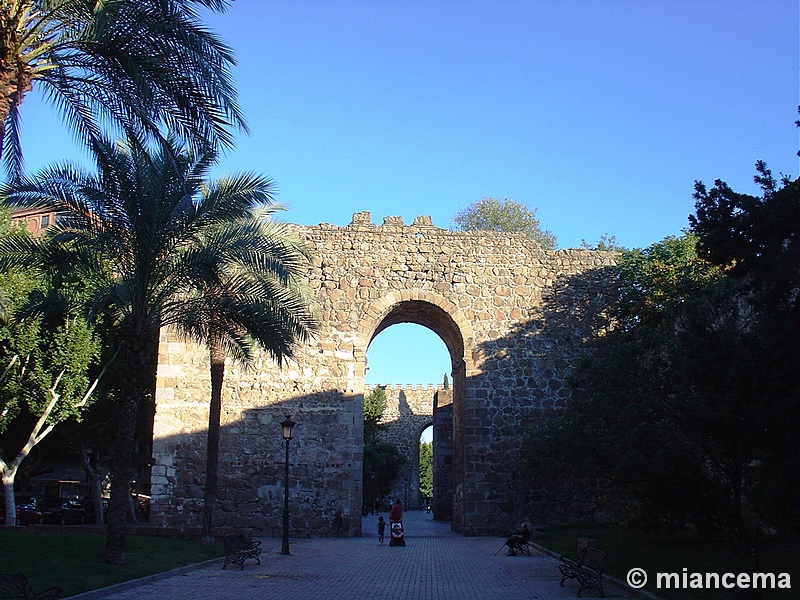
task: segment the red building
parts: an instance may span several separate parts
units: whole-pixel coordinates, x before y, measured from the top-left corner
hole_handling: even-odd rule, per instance
[[[13,223],[25,222],[29,231],[34,235],[38,235],[47,227],[55,223],[57,211],[40,209],[15,209],[11,211],[11,219]]]

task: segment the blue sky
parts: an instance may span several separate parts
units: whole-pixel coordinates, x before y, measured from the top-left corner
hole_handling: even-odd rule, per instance
[[[400,215],[409,224],[416,215],[431,215],[436,226],[449,228],[454,214],[486,196],[509,197],[536,209],[542,226],[554,232],[562,249],[613,234],[624,247],[644,247],[685,228],[693,206],[693,181],[723,179],[738,191],[757,191],[752,181],[754,161],[764,159],[775,172],[798,176],[798,133],[794,126],[798,103],[798,1],[674,0],[667,2],[623,0],[368,1],[236,0],[226,14],[209,16],[209,25],[233,47],[239,62],[234,74],[250,130],[222,160],[217,174],[249,170],[265,173],[277,181],[278,199],[291,207],[282,218],[295,223],[347,225],[355,211],[370,210],[375,224],[388,215]],[[380,334],[370,349],[368,382],[440,382],[449,364],[442,342],[397,332],[398,325]],[[22,107],[27,166],[32,169],[76,153],[59,135],[60,125],[33,93]],[[379,368],[378,342],[395,335],[381,352],[389,366]],[[402,359],[413,355],[422,358],[407,365]]]

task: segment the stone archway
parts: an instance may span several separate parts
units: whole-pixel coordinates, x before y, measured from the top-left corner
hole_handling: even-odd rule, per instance
[[[234,363],[228,366],[223,397],[218,514],[221,530],[245,528],[264,536],[280,533],[284,466],[278,423],[289,413],[297,423],[292,444],[290,490],[294,535],[332,535],[337,512],[350,535],[359,535],[362,500],[363,400],[367,347],[377,333],[395,323],[415,322],[434,330],[446,344],[452,361],[452,403],[439,403],[452,429],[452,500],[447,500],[454,531],[469,535],[501,533],[523,517],[538,523],[559,522],[597,509],[590,503],[562,497],[546,486],[520,486],[527,426],[558,411],[571,398],[567,378],[579,359],[608,327],[604,296],[613,286],[615,254],[576,249],[547,252],[523,235],[491,232],[453,232],[434,227],[428,217],[418,217],[408,226],[398,217],[387,217],[381,226],[372,224],[369,213],[357,213],[347,228],[325,224],[295,229],[317,256],[307,278],[320,306],[320,327],[314,338],[281,367],[264,356],[248,370]],[[200,523],[208,396],[207,352],[164,335],[160,349],[153,447],[151,524],[192,530]]]
[[[466,356],[465,348],[472,343],[474,336],[472,326],[456,305],[437,293],[427,290],[399,290],[382,297],[370,305],[360,325],[361,339],[368,340],[367,346],[380,332],[393,325],[401,323],[414,323],[428,328],[439,336],[447,348],[450,357],[452,388],[449,392],[450,405],[448,416],[450,422],[443,424],[441,419],[436,420],[433,413],[434,395],[431,390],[431,417],[435,427],[440,434],[436,449],[449,458],[446,462],[436,462],[434,473],[434,506],[440,509],[434,511],[434,517],[443,520],[452,520],[457,531],[463,512],[463,506],[454,506],[454,490],[459,484],[463,487],[463,463],[465,451],[463,444],[463,430],[467,364],[473,361],[472,356]],[[412,466],[402,478],[404,488],[418,480],[418,474]],[[360,347],[356,352],[357,357],[366,357],[366,346],[362,353]],[[409,452],[409,459],[413,461],[417,457],[416,452]],[[403,490],[399,497],[408,496],[407,489]]]

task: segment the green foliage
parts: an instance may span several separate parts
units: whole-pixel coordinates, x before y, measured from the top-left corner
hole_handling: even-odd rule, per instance
[[[703,289],[721,278],[721,271],[699,257],[696,250],[697,238],[690,233],[679,237],[668,237],[644,249],[625,250],[621,253],[618,263],[620,301],[616,315],[623,327],[635,327],[642,322],[655,323],[672,315]]]
[[[407,462],[395,445],[387,443],[374,443],[364,445],[364,497],[365,501],[376,498],[380,498],[389,494],[402,466]]]
[[[76,405],[82,401],[89,386],[89,368],[99,356],[99,341],[92,328],[83,317],[63,306],[46,314],[31,314],[24,316],[23,309],[41,301],[51,284],[46,277],[11,263],[0,271],[0,291],[2,296],[4,317],[0,322],[0,370],[10,366],[0,385],[0,434],[11,428],[19,430],[12,440],[26,437],[31,433],[32,423],[42,415],[51,400],[50,390],[56,384],[55,391],[60,397],[47,418],[47,424],[51,425],[72,417],[80,417],[80,410]],[[11,226],[4,208],[0,217],[0,240],[12,243],[34,243],[26,228]],[[20,447],[11,447],[6,443],[3,451],[16,453]]]
[[[268,178],[249,174],[221,179],[215,185],[206,182],[217,153],[207,149],[197,153],[173,140],[151,156],[135,140],[113,143],[106,140],[95,143],[96,173],[60,164],[2,188],[8,204],[58,208],[63,218],[39,240],[28,243],[0,243],[0,264],[20,266],[52,280],[81,281],[88,294],[73,285],[57,285],[55,300],[83,304],[87,312],[113,326],[109,338],[114,344],[116,358],[108,381],[116,407],[113,480],[127,482],[133,475],[133,458],[138,414],[142,430],[153,425],[145,423],[152,406],[159,328],[172,325],[188,335],[200,336],[220,331],[216,324],[222,319],[230,336],[222,342],[225,351],[237,345],[246,359],[249,334],[276,359],[292,355],[296,341],[304,337],[313,322],[311,309],[305,303],[296,272],[307,266],[307,256],[294,244],[281,245],[275,236],[261,235],[271,227],[260,219],[260,209],[272,199]],[[128,485],[112,486],[107,532],[107,557],[110,562],[123,563]],[[285,251],[292,261],[282,264],[274,259]],[[240,310],[245,303],[253,309],[245,315]],[[255,322],[261,327],[257,333],[247,328]],[[141,445],[146,453],[150,435]]]
[[[619,251],[625,249],[617,243],[616,236],[606,234],[602,234],[598,242],[594,245],[589,244],[584,238],[581,242],[581,247],[588,250],[603,251]]]
[[[17,360],[0,387],[0,432],[4,431],[23,410],[37,418],[42,415],[51,398],[49,391],[57,381],[55,391],[61,396],[47,419],[49,424],[57,423],[71,417],[81,417],[78,405],[82,400],[90,384],[88,373],[89,367],[98,356],[99,342],[92,329],[82,318],[76,317],[56,320],[56,324],[41,317],[32,317],[13,325],[4,332],[7,336],[0,360],[4,367],[16,356]],[[19,424],[29,430],[30,425]]]
[[[377,433],[379,419],[380,421],[386,408],[387,402],[385,388],[381,386],[377,386],[372,392],[364,397],[364,411],[365,433],[365,439],[369,438],[372,440]]]
[[[552,232],[542,229],[536,215],[536,210],[514,200],[493,198],[489,197],[481,200],[471,205],[463,211],[455,215],[454,221],[458,229],[462,231],[483,231],[516,232],[523,233],[540,244],[544,250],[555,250],[557,246],[557,241],[555,236]]]
[[[11,318],[12,307],[21,305],[31,291],[37,284],[37,280],[32,274],[22,269],[11,267],[0,270],[0,323],[7,324]],[[26,227],[12,224],[9,211],[5,206],[0,206],[0,240],[7,239],[27,239],[31,236]],[[5,335],[0,329],[0,337]]]
[[[602,477],[610,487],[608,497],[616,499],[617,518],[647,528],[679,528],[691,523],[701,531],[724,530],[735,547],[743,547],[748,532],[767,526],[790,527],[796,521],[791,509],[796,499],[794,430],[786,424],[794,422],[796,381],[793,368],[796,352],[792,334],[769,327],[775,315],[757,311],[749,301],[748,286],[743,279],[733,279],[697,254],[698,238],[688,233],[680,238],[668,238],[643,250],[624,251],[619,260],[620,300],[615,310],[620,326],[608,336],[605,349],[582,362],[573,379],[575,402],[556,419],[534,426],[529,433],[528,462],[536,476],[560,476],[566,470],[579,477]],[[785,491],[769,504],[764,489]]]
[[[234,62],[230,49],[201,23],[194,3],[181,0],[119,0],[112,2],[5,0],[3,4],[3,34],[0,45],[8,67],[5,76],[16,84],[4,86],[0,114],[4,129],[0,141],[0,152],[14,180],[22,171],[22,151],[20,143],[21,107],[30,88],[41,89],[44,96],[62,116],[65,123],[89,147],[109,131],[122,132],[144,144],[170,130],[188,144],[198,147],[232,146],[233,140],[232,127],[246,128],[231,80],[230,68]],[[227,2],[223,0],[195,0],[214,10],[222,10]]]
[[[433,442],[421,442],[419,446],[419,493],[424,498],[433,498]]]
[[[797,422],[798,365],[800,361],[797,333],[800,328],[800,180],[791,181],[786,175],[778,183],[764,162],[758,161],[754,180],[762,189],[761,197],[735,193],[727,184],[718,180],[710,191],[700,181],[695,184],[696,216],[690,217],[691,228],[698,237],[700,255],[719,266],[746,291],[750,312],[744,346],[730,346],[727,351],[741,355],[740,368],[750,375],[743,384],[758,412],[753,416],[752,427],[760,428],[759,453],[754,459],[746,489],[747,508],[769,523],[790,530],[797,526],[798,479],[797,430],[788,424]]]
[[[699,237],[699,254],[710,262],[724,268],[728,274],[737,279],[746,279],[756,302],[774,305],[797,305],[800,288],[800,240],[798,234],[800,219],[800,179],[792,181],[785,177],[778,183],[765,163],[758,161],[754,181],[762,187],[762,197],[734,192],[725,182],[718,180],[710,191],[702,182],[696,182],[694,195],[696,214],[689,217],[692,231]]]

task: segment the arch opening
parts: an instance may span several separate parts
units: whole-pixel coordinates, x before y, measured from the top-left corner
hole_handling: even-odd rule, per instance
[[[404,447],[407,462],[395,482],[391,495],[405,500],[409,509],[431,509],[435,520],[451,521],[453,513],[455,471],[460,463],[453,459],[461,453],[454,451],[454,404],[463,405],[465,377],[464,337],[455,319],[444,309],[430,302],[412,299],[398,302],[388,307],[369,334],[369,341],[365,353],[365,360],[370,347],[380,333],[395,325],[406,323],[419,325],[432,331],[445,345],[449,367],[434,386],[387,386],[387,429],[395,434],[387,434],[384,439],[393,440]],[[432,495],[426,499],[420,492],[420,435],[427,428],[432,428]],[[378,382],[373,372],[369,378],[374,384],[391,382]],[[364,390],[365,394],[370,393],[372,386],[367,384]]]
[[[370,386],[391,384],[412,385],[438,385],[443,383],[445,376],[449,381],[451,371],[449,351],[439,336],[427,327],[409,323],[399,323],[384,329],[372,339],[367,352],[365,372],[365,384]]]

